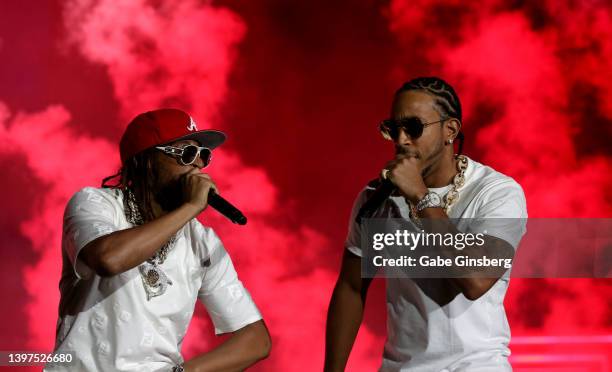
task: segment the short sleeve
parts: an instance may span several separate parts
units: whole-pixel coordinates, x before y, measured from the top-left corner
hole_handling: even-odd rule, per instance
[[[363,254],[361,247],[361,227],[355,220],[359,211],[361,207],[365,202],[367,198],[366,189],[363,189],[356,198],[354,203],[352,209],[348,223],[348,231],[347,236],[345,242],[345,249],[349,250],[352,253],[362,258]]]
[[[232,262],[222,243],[212,229],[203,229],[205,243],[211,253],[208,260],[208,266],[205,271],[201,287],[198,293],[198,298],[204,305],[214,325],[216,334],[233,332],[242,328],[263,318],[249,293],[238,278]]]
[[[478,233],[482,233],[502,239],[512,245],[515,250],[518,246],[520,241],[526,231],[527,216],[526,201],[523,191],[519,184],[512,180],[497,184],[485,190],[478,196],[482,201],[475,217],[469,228],[470,232]]]
[[[93,275],[93,271],[79,257],[80,251],[90,242],[100,237],[111,233],[119,229],[116,222],[116,208],[109,199],[108,195],[98,189],[88,187],[83,189],[75,194],[68,203],[64,213],[62,246],[70,261],[77,277],[81,279],[88,279]]]

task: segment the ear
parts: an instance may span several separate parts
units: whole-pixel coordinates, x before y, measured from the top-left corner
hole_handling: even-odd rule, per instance
[[[462,124],[461,121],[455,118],[450,118],[445,121],[445,135],[448,136],[444,139],[446,140],[454,140],[458,135],[461,129]]]

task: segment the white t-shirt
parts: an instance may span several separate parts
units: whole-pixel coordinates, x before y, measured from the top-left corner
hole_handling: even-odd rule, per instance
[[[502,302],[509,283],[509,276],[507,272],[488,292],[475,301],[468,300],[462,293],[448,285],[445,279],[421,279],[387,278],[387,336],[380,372],[401,371],[422,372],[443,371],[453,372],[466,371],[497,371],[512,370],[508,362],[510,331]],[[525,196],[521,188],[513,179],[468,158],[465,183],[459,190],[459,199],[454,202],[449,214],[449,218],[487,218],[468,228],[473,233],[482,232],[503,239],[516,248],[525,231],[526,220],[513,220],[506,228],[498,223],[491,224],[489,219],[527,219]],[[358,196],[353,207],[345,248],[362,258],[360,226],[354,221],[358,211],[367,198],[367,192],[374,189],[368,186]],[[392,196],[377,210],[375,218],[409,218],[408,206],[403,197]],[[429,189],[442,197],[452,188],[449,186]]]
[[[222,243],[212,229],[205,227],[194,218],[178,231],[175,244],[160,267],[172,283],[163,294],[148,300],[138,266],[113,277],[99,277],[79,257],[80,250],[95,239],[112,232],[133,227],[125,218],[122,191],[115,189],[87,187],[76,193],[69,202],[65,211],[62,244],[63,268],[60,283],[61,295],[57,327],[55,352],[73,352],[73,364],[47,364],[44,371],[169,371],[173,365],[183,362],[180,352],[181,344],[192,316],[197,298],[204,304],[212,320],[217,334],[232,332],[261,319],[261,315],[248,292],[243,286]]]

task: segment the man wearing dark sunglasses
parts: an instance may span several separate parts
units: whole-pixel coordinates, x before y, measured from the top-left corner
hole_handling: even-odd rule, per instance
[[[343,371],[361,322],[366,296],[371,279],[362,276],[362,260],[368,247],[362,240],[362,221],[355,221],[359,210],[381,184],[390,181],[396,189],[376,210],[372,217],[402,219],[423,232],[435,225],[425,222],[436,221],[436,232],[455,234],[459,233],[457,222],[467,224],[467,231],[483,234],[484,247],[469,251],[477,254],[488,252],[504,258],[511,257],[525,231],[526,201],[521,187],[512,179],[463,155],[455,155],[454,142],[459,139],[459,154],[463,144],[461,107],[458,96],[449,84],[435,76],[410,80],[396,92],[391,109],[391,117],[378,125],[382,136],[393,143],[397,155],[381,170],[381,180],[372,181],[359,195],[352,210],[340,274],[329,306],[326,337],[325,372]],[[387,336],[380,371],[511,371],[508,361],[510,332],[506,319],[503,301],[509,280],[508,270],[487,270],[487,277],[458,275],[441,278],[405,278],[387,276]],[[460,254],[458,250],[450,249],[445,253],[454,258]]]
[[[45,371],[204,371],[243,370],[269,354],[270,336],[260,314],[251,297],[238,278],[229,256],[219,238],[212,229],[202,225],[196,218],[206,207],[209,190],[216,187],[210,176],[200,171],[212,160],[212,150],[224,142],[225,134],[215,130],[198,130],[194,121],[187,113],[176,109],[161,109],[140,114],[130,122],[121,140],[120,151],[122,166],[119,174],[104,179],[102,188],[87,187],[73,195],[65,211],[62,244],[63,267],[60,288],[61,295],[57,327],[55,353],[72,353],[72,363],[48,363]],[[208,352],[187,361],[182,358],[180,348],[198,299],[204,304],[212,320],[216,334],[230,334],[227,340]],[[119,176],[118,182],[110,186],[110,180]]]

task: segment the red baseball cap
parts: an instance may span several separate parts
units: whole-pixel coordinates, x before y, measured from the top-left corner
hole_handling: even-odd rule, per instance
[[[154,146],[161,145],[180,140],[195,140],[202,146],[206,147],[212,150],[222,144],[225,140],[226,136],[223,132],[216,130],[198,130],[195,122],[191,116],[182,110],[170,108],[165,108],[138,114],[128,125],[120,141],[120,155],[123,164],[133,156],[145,150]]]

